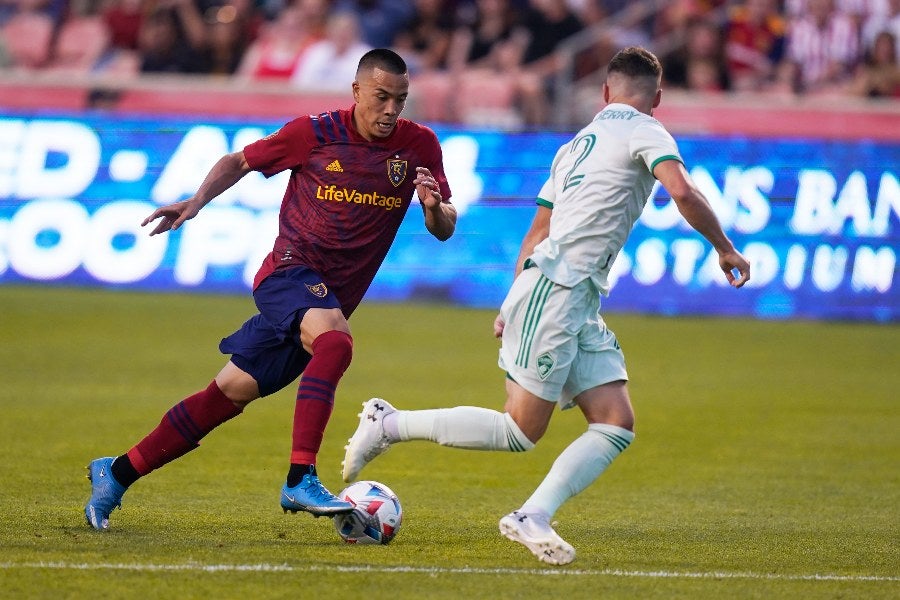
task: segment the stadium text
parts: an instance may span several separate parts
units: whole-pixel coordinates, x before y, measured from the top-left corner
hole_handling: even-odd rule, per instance
[[[190,197],[216,159],[277,129],[278,124],[253,126],[150,121],[115,122],[98,118],[0,118],[0,282],[53,281],[81,284],[111,284],[150,288],[200,288],[245,291],[277,232],[276,214],[287,181],[285,172],[269,179],[252,172],[178,232],[150,238],[139,223],[158,206]],[[754,262],[751,287],[760,291],[743,305],[731,295],[724,311],[769,316],[799,315],[887,320],[897,319],[896,275],[900,217],[900,183],[890,161],[849,165],[839,161],[795,167],[765,160],[764,150],[758,150],[756,165],[740,155],[748,143],[744,140],[730,157],[726,141],[718,140],[720,159],[684,154],[692,175],[738,246]],[[393,300],[408,297],[414,290],[443,289],[453,301],[480,306],[496,306],[504,295],[521,236],[533,213],[533,200],[556,144],[565,138],[548,133],[543,154],[520,149],[513,135],[498,141],[497,134],[441,131],[450,183],[462,214],[457,235],[445,246],[424,246],[420,211],[412,211],[369,296]],[[618,307],[679,312],[679,296],[687,299],[684,310],[697,311],[695,292],[705,290],[712,313],[729,287],[719,270],[716,253],[685,222],[664,190],[657,189],[614,266],[611,279],[616,289],[654,289],[663,300],[622,299]],[[402,206],[403,200],[330,187],[318,189],[320,200],[370,203],[390,209]],[[491,188],[498,179],[504,187]]]

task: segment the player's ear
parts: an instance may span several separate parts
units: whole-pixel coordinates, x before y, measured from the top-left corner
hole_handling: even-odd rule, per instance
[[[354,102],[358,102],[359,100],[359,90],[360,88],[359,83],[356,79],[352,84],[352,93],[354,101]]]

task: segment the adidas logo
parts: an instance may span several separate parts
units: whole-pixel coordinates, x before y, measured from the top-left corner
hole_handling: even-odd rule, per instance
[[[343,168],[338,160],[334,160],[326,167],[326,171],[339,172],[343,172]]]

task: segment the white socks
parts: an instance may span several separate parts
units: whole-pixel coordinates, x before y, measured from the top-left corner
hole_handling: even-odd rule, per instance
[[[390,441],[428,440],[446,446],[469,449],[490,450],[500,450],[517,452],[528,451],[535,446],[521,431],[509,414],[479,407],[462,406],[454,408],[410,411],[398,411],[387,416],[384,421],[384,430]]]
[[[599,477],[617,455],[626,449],[634,438],[634,432],[612,425],[596,423],[588,426],[588,430],[568,446],[558,457],[545,478],[532,495],[523,505],[522,509],[526,512],[541,512],[551,518],[563,503],[583,490]]]
[[[390,442],[417,440],[426,440],[457,448],[519,452],[529,450],[535,446],[521,431],[509,414],[478,407],[462,406],[453,408],[394,412],[385,417],[383,423],[384,431]],[[556,459],[546,477],[522,507],[524,511],[552,517],[563,503],[583,490],[599,477],[616,457],[629,446],[635,436],[630,430],[608,424],[597,423],[588,425],[588,430],[569,445]]]

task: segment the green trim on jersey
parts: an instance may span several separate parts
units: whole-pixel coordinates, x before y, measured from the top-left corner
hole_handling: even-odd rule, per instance
[[[546,304],[549,294],[553,286],[553,282],[541,275],[537,283],[533,288],[524,319],[524,327],[520,343],[520,347],[516,360],[516,364],[523,368],[527,367],[528,359],[536,330],[543,309]]]
[[[652,173],[656,166],[660,163],[669,160],[675,160],[683,164],[683,160],[677,155],[666,155],[656,159],[651,165],[650,168],[650,172]]]
[[[552,210],[554,206],[552,202],[549,201],[539,197],[536,200],[536,204],[543,206]]]

